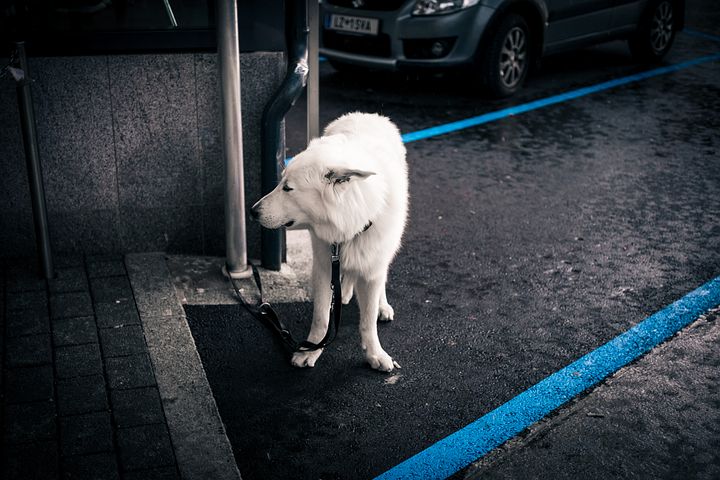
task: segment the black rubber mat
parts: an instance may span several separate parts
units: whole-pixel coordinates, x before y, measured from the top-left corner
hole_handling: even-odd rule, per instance
[[[409,454],[408,447],[418,449],[427,442],[418,425],[434,417],[449,425],[455,420],[446,401],[440,401],[438,389],[428,392],[417,379],[406,382],[401,369],[387,375],[373,371],[364,362],[357,334],[358,311],[355,305],[345,307],[340,335],[326,350],[314,369],[299,369],[289,366],[289,356],[275,337],[239,306],[186,306],[188,320],[230,439],[243,479],[296,479],[315,478],[332,479],[371,478],[396,464]],[[311,304],[274,304],[282,318],[290,323],[296,336],[301,337],[307,330],[312,309]],[[380,335],[390,343],[403,329],[392,324],[380,325]],[[409,411],[413,411],[413,425],[407,425]]]

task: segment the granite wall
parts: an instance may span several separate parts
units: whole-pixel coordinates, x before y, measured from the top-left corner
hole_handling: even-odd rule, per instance
[[[31,58],[30,63],[37,128],[53,251],[57,253],[78,253],[93,254],[162,251],[173,253],[224,255],[224,168],[221,152],[221,123],[217,55],[210,54],[127,55]],[[36,251],[24,155],[21,138],[14,81],[7,77],[0,79],[0,257],[34,256]],[[282,52],[258,52],[241,54],[241,76],[246,202],[259,198],[260,126],[263,108],[281,82],[285,67]],[[249,224],[248,247],[250,256],[259,256],[259,228]]]

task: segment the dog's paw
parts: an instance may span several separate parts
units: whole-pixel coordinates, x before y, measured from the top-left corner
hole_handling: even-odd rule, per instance
[[[379,311],[378,320],[385,322],[393,320],[394,316],[394,311],[392,307],[388,304],[381,305],[379,307]]]
[[[322,349],[311,351],[303,351],[294,353],[291,359],[291,363],[294,367],[303,368],[310,367],[310,368],[314,367],[317,360],[322,353]]]
[[[384,372],[391,372],[395,368],[400,368],[400,365],[391,358],[384,350],[381,350],[377,353],[373,354],[367,353],[366,358],[368,362],[373,369],[378,370]]]

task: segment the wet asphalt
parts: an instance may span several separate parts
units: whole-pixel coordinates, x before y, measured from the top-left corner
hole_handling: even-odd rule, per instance
[[[395,311],[395,321],[379,326],[382,345],[404,368],[388,375],[371,371],[364,363],[358,343],[356,307],[346,309],[341,337],[324,353],[314,370],[294,370],[265,330],[235,306],[188,306],[188,319],[244,479],[301,478],[370,479],[514,397],[543,378],[604,343],[720,273],[720,77],[720,62],[705,64],[470,129],[407,144],[412,209],[403,247],[391,269],[387,296]],[[468,117],[646,70],[632,63],[624,44],[618,42],[548,59],[518,97],[497,102],[480,97],[462,79],[373,74],[357,79],[338,74],[325,62],[321,67],[321,124],[347,111],[376,111],[392,117],[404,133]],[[720,51],[720,43],[681,33],[665,64],[677,63]],[[688,2],[688,27],[720,36],[719,8],[709,1]],[[287,118],[289,155],[301,150],[304,140],[302,103]],[[279,305],[299,336],[309,326],[310,304]],[[640,450],[624,453],[637,460],[621,477],[650,478]],[[680,428],[690,428],[708,409],[674,419]],[[712,437],[705,443],[711,464],[720,462]],[[715,412],[719,409],[716,398],[696,398]]]

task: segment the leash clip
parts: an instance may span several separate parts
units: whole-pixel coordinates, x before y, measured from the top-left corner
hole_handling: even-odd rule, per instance
[[[340,257],[339,254],[339,244],[335,243],[334,242],[331,246],[331,261],[334,262],[338,262]]]

